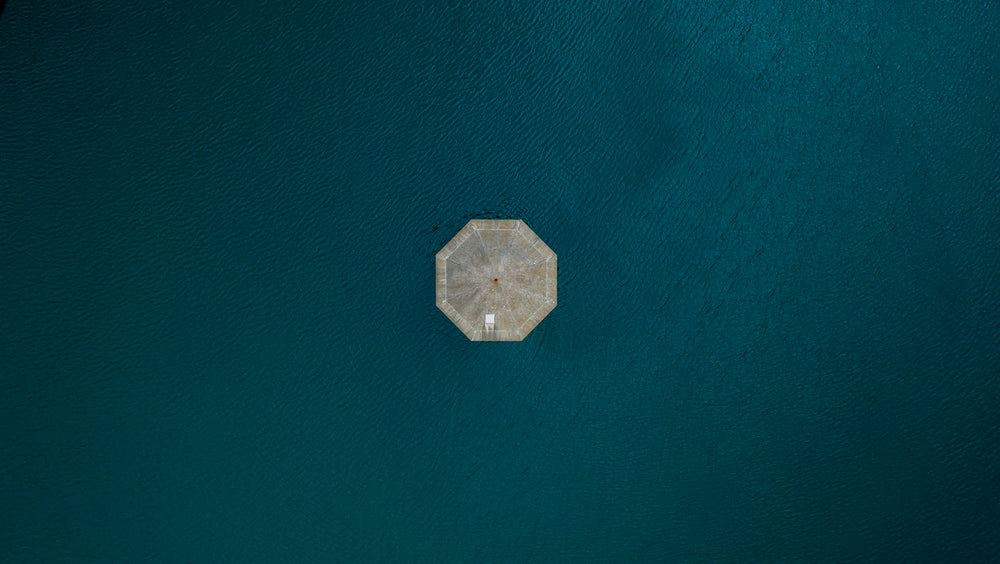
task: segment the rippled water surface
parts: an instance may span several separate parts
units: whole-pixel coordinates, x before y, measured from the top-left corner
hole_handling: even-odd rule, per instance
[[[995,147],[1000,130],[1000,10],[994,2],[924,2],[906,6],[868,1],[707,6],[684,2],[642,9],[593,3],[325,3],[234,8],[220,3],[7,2],[0,16],[0,546],[9,561],[469,561],[974,561],[1000,558],[997,475],[1000,471],[1000,278],[1000,168]],[[434,305],[434,254],[471,218],[521,218],[559,255],[559,304],[522,343],[471,343]]]

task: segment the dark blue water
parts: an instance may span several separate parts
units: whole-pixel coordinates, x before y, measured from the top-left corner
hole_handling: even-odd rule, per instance
[[[5,561],[197,562],[532,561],[997,561],[1000,555],[1000,180],[1000,7],[994,2],[826,2],[634,8],[577,2],[400,3],[376,7],[231,7],[224,3],[12,2],[0,13],[0,545]],[[434,306],[434,254],[471,218],[522,218],[559,256],[559,306],[521,343],[472,343]]]

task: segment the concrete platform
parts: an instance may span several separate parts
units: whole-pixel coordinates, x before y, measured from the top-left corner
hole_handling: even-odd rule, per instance
[[[557,256],[522,220],[471,220],[436,256],[436,289],[437,305],[471,341],[521,341],[556,306],[557,276]]]

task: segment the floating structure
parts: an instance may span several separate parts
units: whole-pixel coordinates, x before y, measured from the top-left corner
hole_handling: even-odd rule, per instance
[[[471,341],[521,341],[556,305],[557,275],[557,256],[522,220],[471,220],[436,254],[436,304]]]

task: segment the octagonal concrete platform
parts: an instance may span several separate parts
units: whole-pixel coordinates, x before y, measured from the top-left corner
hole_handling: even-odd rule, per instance
[[[436,289],[437,305],[471,341],[520,341],[556,306],[557,280],[557,256],[522,220],[471,220],[436,256]]]

